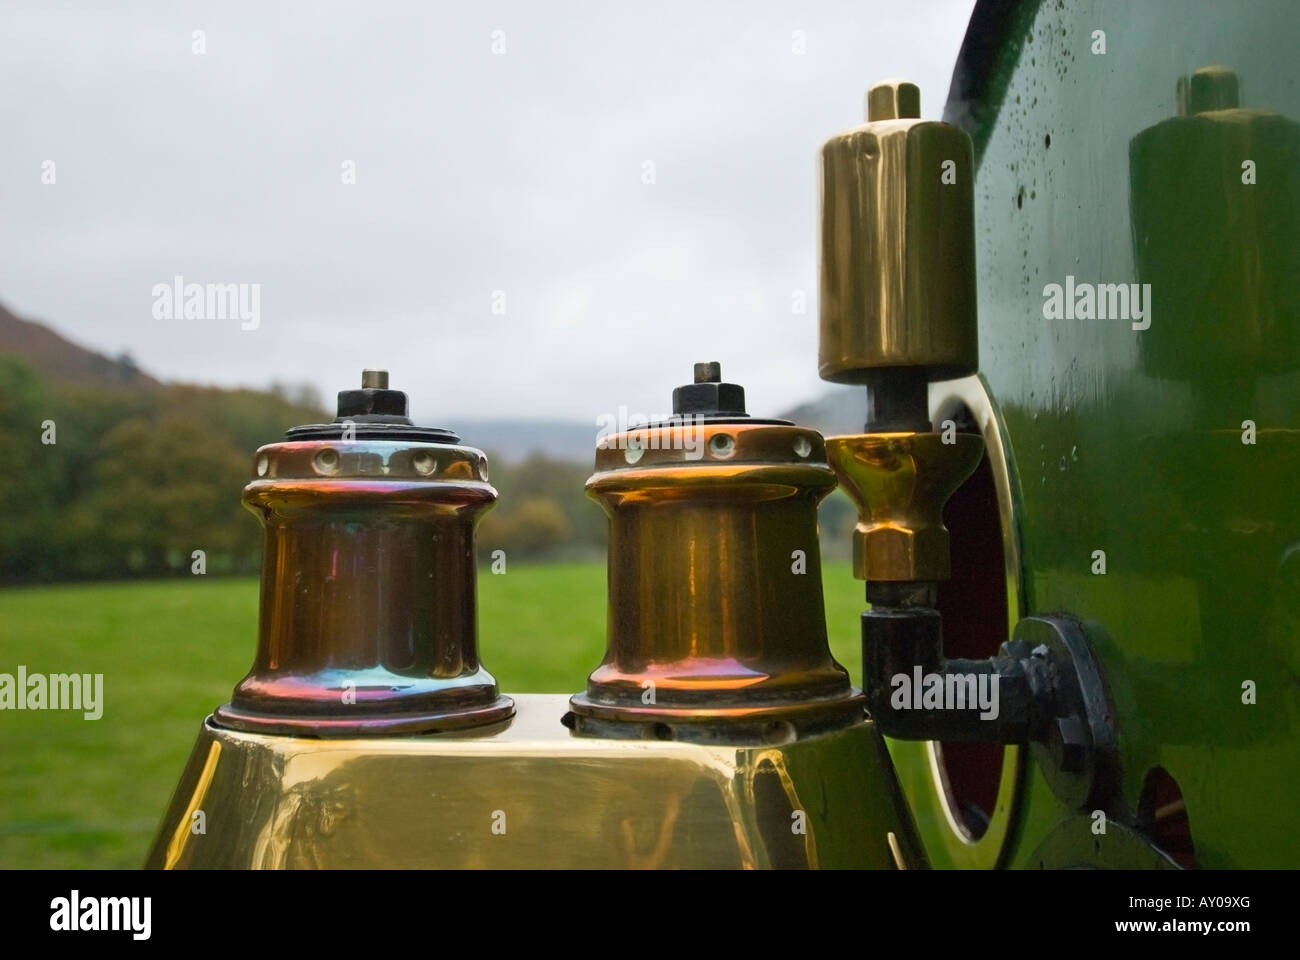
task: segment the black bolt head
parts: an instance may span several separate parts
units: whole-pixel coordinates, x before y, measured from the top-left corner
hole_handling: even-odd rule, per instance
[[[694,382],[673,389],[673,416],[738,417],[747,417],[743,387],[737,384],[721,382],[721,367],[717,361],[694,364]]]

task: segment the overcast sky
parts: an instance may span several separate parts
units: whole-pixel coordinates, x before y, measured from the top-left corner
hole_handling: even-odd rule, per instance
[[[601,411],[665,412],[672,386],[687,380],[694,360],[716,360],[747,389],[751,413],[771,414],[823,392],[816,374],[815,156],[825,137],[861,121],[863,92],[877,79],[900,75],[921,85],[923,116],[939,118],[972,2],[545,3],[191,4],[17,3],[7,0],[0,14],[0,302],[98,350],[131,353],[143,368],[165,379],[229,385],[312,382],[327,396],[358,383],[361,366],[386,366],[424,418],[512,417],[590,420]],[[260,284],[259,326],[244,331],[238,319],[158,319],[154,287],[180,275],[186,283]],[[807,293],[807,313],[792,313],[794,291]]]

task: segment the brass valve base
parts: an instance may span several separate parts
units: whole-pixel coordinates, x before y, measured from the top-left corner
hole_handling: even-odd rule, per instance
[[[145,865],[154,869],[435,869],[439,868],[588,869],[922,868],[927,865],[883,740],[870,722],[863,721],[810,740],[778,745],[726,746],[673,742],[633,742],[572,736],[559,722],[567,704],[563,695],[521,695],[512,721],[461,733],[360,741],[273,737],[204,724]],[[206,831],[193,831],[194,815],[202,810]]]

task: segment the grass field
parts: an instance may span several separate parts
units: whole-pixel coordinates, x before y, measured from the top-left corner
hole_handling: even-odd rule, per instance
[[[0,672],[14,674],[20,663],[32,673],[103,673],[104,716],[92,722],[73,712],[4,710],[0,715],[0,868],[139,867],[204,717],[228,695],[249,666],[254,651],[258,594],[256,580],[215,579],[0,590]],[[512,563],[506,576],[480,575],[480,651],[505,692],[574,692],[603,654],[605,623],[605,569],[595,564],[526,567]],[[860,683],[858,616],[863,606],[862,589],[844,563],[826,568],[826,602],[833,652]]]

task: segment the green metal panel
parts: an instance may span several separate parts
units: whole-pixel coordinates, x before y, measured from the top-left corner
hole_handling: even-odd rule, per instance
[[[994,51],[987,51],[976,103],[949,102],[949,115],[964,121],[977,146],[976,202],[981,368],[1007,430],[1018,487],[1027,610],[1073,613],[1091,624],[1119,712],[1123,815],[1135,815],[1149,771],[1162,766],[1182,789],[1197,860],[1203,867],[1300,866],[1300,780],[1293,771],[1300,751],[1300,189],[1300,5],[1288,0],[1248,4],[1167,2],[1040,3],[1005,19]],[[1150,284],[1150,327],[1130,317],[1046,320],[1044,286],[1078,284]],[[1037,866],[1034,850],[1067,816],[1029,762],[1006,863]],[[1236,74],[1241,106],[1177,117],[1179,80],[1213,64]],[[1242,703],[1245,682],[1257,685],[1257,703]],[[1098,551],[1105,551],[1106,573],[1093,572]],[[905,784],[919,775],[903,767]]]

